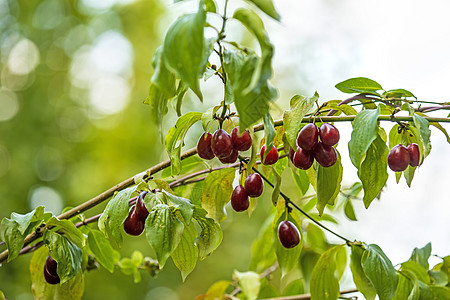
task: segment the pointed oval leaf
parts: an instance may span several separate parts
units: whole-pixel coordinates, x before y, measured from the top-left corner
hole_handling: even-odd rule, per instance
[[[197,236],[197,231],[193,223],[190,223],[190,225],[185,224],[185,228],[181,237],[181,241],[179,243],[177,247],[171,255],[172,258],[176,266],[181,272],[183,283],[186,278],[193,270],[197,262],[199,250],[195,245],[195,241]]]
[[[88,246],[90,250],[94,255],[96,260],[106,269],[111,273],[115,272],[114,271],[115,265],[119,262],[120,256],[119,252],[112,247],[110,243],[100,231],[96,230],[90,230],[88,236],[87,243],[88,241]]]
[[[380,84],[373,80],[363,77],[357,77],[355,78],[348,79],[339,83],[335,85],[336,88],[345,93],[367,93],[379,96],[381,95],[376,91],[383,90]]]
[[[350,266],[353,277],[353,280],[358,290],[364,295],[365,299],[369,300],[373,300],[377,294],[375,288],[365,274],[363,269],[361,263],[362,256],[365,251],[365,249],[360,246],[351,244],[351,255]]]
[[[317,174],[317,206],[316,206],[320,216],[322,215],[325,208],[327,204],[333,205],[336,198],[339,193],[341,185],[343,172],[340,155],[338,151],[338,157],[336,163],[332,166],[326,168],[318,165]]]

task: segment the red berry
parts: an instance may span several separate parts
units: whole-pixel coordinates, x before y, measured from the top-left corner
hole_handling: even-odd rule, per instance
[[[410,160],[409,164],[413,167],[415,167],[419,165],[420,163],[420,153],[418,144],[414,143],[412,143],[406,147],[408,151],[410,156]]]
[[[52,284],[52,285],[60,283],[60,279],[59,276],[54,276],[48,273],[47,269],[44,266],[44,277],[47,283]]]
[[[316,143],[317,143],[319,134],[319,130],[315,124],[311,123],[308,123],[310,124],[305,125],[300,131],[297,137],[297,145],[305,150],[309,150],[308,151],[312,150]]]
[[[57,273],[57,263],[49,254],[44,265],[44,277],[46,281],[50,284],[56,284],[60,282],[60,279]]]
[[[223,158],[219,158],[219,159],[223,164],[227,164],[236,162],[236,161],[238,157],[238,151],[235,149],[234,149],[231,154],[231,155],[227,157],[222,159]]]
[[[239,127],[234,127],[231,133],[231,137],[234,148],[235,149],[239,151],[245,151],[249,149],[251,147],[252,141],[250,134],[248,130],[246,130],[241,134],[243,135],[239,135]]]
[[[245,181],[245,190],[248,196],[253,197],[258,197],[262,194],[263,190],[263,183],[262,179],[260,175],[256,173],[253,173],[248,176]]]
[[[245,188],[241,185],[237,185],[239,186],[236,186],[232,194],[231,201],[232,208],[237,212],[239,212],[247,210],[249,206],[250,202],[249,196],[248,195],[245,190]]]
[[[149,193],[146,191],[142,191],[138,197],[136,204],[136,212],[143,221],[146,219],[149,213],[144,203],[144,199],[147,193]]]
[[[273,145],[271,149],[267,155],[265,159],[264,158],[265,150],[266,149],[266,145],[263,145],[260,153],[262,163],[266,165],[270,165],[274,164],[278,161],[279,157],[278,151],[276,147]],[[264,159],[264,161],[262,160]]]
[[[324,123],[320,126],[319,131],[319,135],[322,142],[323,143],[329,146],[333,146],[338,143],[340,136],[338,129],[333,125],[328,123]]]
[[[335,164],[337,160],[337,153],[334,147],[321,143],[323,142],[318,142],[315,146],[313,150],[314,156],[317,161],[321,166],[325,167],[329,167]]]
[[[388,155],[388,163],[389,167],[392,171],[399,172],[404,171],[408,166],[410,162],[410,155],[407,148],[404,145],[398,144],[391,149]]]
[[[287,248],[292,248],[298,245],[300,241],[300,234],[298,229],[297,228],[292,222],[288,221],[281,221],[278,227],[278,236],[279,240],[284,247]]]
[[[127,234],[137,236],[141,234],[143,232],[144,228],[144,222],[139,216],[136,211],[136,206],[134,205],[130,208],[128,217],[125,220],[123,224],[124,229]]]
[[[231,137],[225,130],[219,129],[217,130],[216,130],[212,137],[211,144],[211,148],[213,152],[219,159],[222,158],[222,159],[228,157],[232,154],[233,150],[233,144],[231,138]]]
[[[212,151],[211,146],[212,134],[208,132],[204,132],[199,139],[197,146],[197,152],[200,158],[209,160],[214,158],[214,154]]]
[[[288,155],[290,160],[291,160],[292,163],[293,161],[293,159],[295,152],[292,147],[289,147],[289,151]]]
[[[297,150],[294,154],[293,159],[292,161],[295,166],[300,169],[305,170],[309,169],[312,165],[314,161],[314,155],[311,151],[307,151],[297,146]]]

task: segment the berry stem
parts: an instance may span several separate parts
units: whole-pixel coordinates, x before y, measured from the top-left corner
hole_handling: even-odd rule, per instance
[[[303,210],[298,206],[285,194],[281,191],[280,190],[280,194],[286,202],[287,203],[292,206],[309,219],[319,226],[324,229],[343,240],[349,245],[352,243],[350,240],[335,232],[316,220],[306,212]],[[274,188],[274,186],[267,177],[260,173],[257,169],[253,167],[253,171],[257,173],[261,176],[263,180],[273,188]]]

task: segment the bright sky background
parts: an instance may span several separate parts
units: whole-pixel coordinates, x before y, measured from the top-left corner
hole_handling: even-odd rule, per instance
[[[265,18],[270,37],[276,48],[274,61],[275,83],[281,90],[287,91],[280,96],[285,100],[295,93],[311,95],[317,90],[321,96],[321,100],[345,99],[346,95],[334,88],[335,84],[348,78],[362,76],[377,80],[385,89],[402,88],[410,90],[421,100],[446,102],[450,100],[447,89],[450,82],[450,21],[448,17],[450,2],[442,0],[420,1],[384,1],[346,0],[342,1],[308,0],[294,1],[280,0],[275,2],[282,17],[281,25]],[[374,201],[367,211],[361,203],[356,203],[358,222],[345,221],[338,227],[338,231],[348,237],[380,245],[395,265],[408,259],[414,247],[422,247],[431,240],[433,249],[432,253],[444,256],[450,254],[449,217],[450,199],[447,185],[450,178],[450,162],[448,155],[450,148],[443,134],[433,128],[431,138],[433,149],[415,175],[411,188],[408,188],[403,178],[397,186],[394,173],[389,172],[388,189],[382,196],[381,201]],[[350,183],[357,179],[356,172],[349,159],[347,144],[350,139],[350,126],[338,124],[341,134],[341,141],[338,148],[344,158],[344,181]],[[388,131],[392,125],[383,122]],[[446,116],[448,112],[439,114],[435,116]],[[445,129],[450,130],[450,125],[444,124]],[[440,261],[433,259],[432,264]]]

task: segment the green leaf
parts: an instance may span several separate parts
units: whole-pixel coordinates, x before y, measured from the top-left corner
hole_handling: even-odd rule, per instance
[[[120,256],[119,252],[112,247],[110,243],[100,231],[96,230],[90,230],[87,239],[88,243],[88,247],[95,257],[96,260],[106,269],[111,273],[115,272],[114,271],[115,265],[119,262]]]
[[[149,104],[151,120],[152,120],[154,124],[158,126],[158,129],[161,135],[162,134],[161,130],[163,117],[167,114],[168,110],[167,103],[168,103],[168,99],[159,88],[155,85],[151,83],[149,90],[149,97],[143,102]]]
[[[217,9],[216,8],[216,4],[214,0],[206,0],[204,1],[205,3],[205,8],[206,12],[216,13]]]
[[[310,184],[305,170],[302,170],[295,167],[294,166],[291,170],[292,176],[295,182],[301,193],[301,195],[305,195],[309,188]]]
[[[434,299],[445,300],[450,300],[450,288],[448,287],[442,287],[430,286],[430,289],[434,297]]]
[[[341,82],[335,85],[336,88],[345,93],[366,93],[375,95],[380,96],[377,92],[379,90],[383,90],[380,84],[373,80],[367,78],[361,77],[355,77],[357,78],[352,78]]]
[[[334,300],[338,299],[340,294],[339,285],[339,280],[336,274],[336,257],[338,252],[344,250],[343,245],[338,245],[328,250],[321,255],[318,261],[314,267],[312,271],[310,283],[311,300]]]
[[[230,201],[233,190],[232,182],[234,181],[236,169],[232,168],[226,168],[211,172],[206,178],[204,182],[201,198],[202,207],[208,212],[208,216],[215,220],[217,222],[222,222],[226,217],[225,209],[225,205]]]
[[[152,85],[153,84],[164,94],[165,98],[169,99],[175,96],[176,92],[175,78],[174,74],[169,71],[165,63],[164,57],[165,51],[161,45],[155,52],[152,63],[154,70],[151,80]]]
[[[201,119],[202,113],[198,112],[189,112],[179,117],[174,127],[170,128],[166,135],[165,140],[165,148],[169,155],[171,162],[171,167],[172,175],[179,174],[181,171],[181,149],[184,143],[184,138],[187,132],[190,128],[194,124]]]
[[[362,256],[365,251],[361,246],[351,244],[351,255],[350,266],[352,273],[354,282],[358,290],[364,295],[365,299],[369,300],[373,300],[377,294],[375,288],[365,274],[363,269],[361,263]]]
[[[203,72],[204,66],[204,28],[206,21],[206,13],[201,5],[197,13],[184,15],[180,17],[171,25],[166,34],[164,42],[164,56],[165,62],[169,70],[174,73],[202,100],[203,98],[200,89],[199,82],[199,78]]]
[[[73,243],[80,248],[84,247],[86,243],[86,239],[84,235],[71,221],[67,220],[58,220],[57,218],[53,217],[52,217],[45,223],[49,226],[54,226],[55,231],[56,231],[61,234],[63,234],[68,238],[70,239],[72,243]]]
[[[197,231],[193,223],[190,223],[190,225],[185,224],[185,228],[181,237],[181,240],[176,248],[171,255],[172,258],[177,268],[181,271],[183,283],[186,278],[193,270],[197,262],[199,251],[195,244],[195,242],[197,235]]]
[[[416,99],[418,98],[411,92],[407,90],[403,89],[394,89],[386,91],[383,96],[386,98],[395,98],[412,97]]]
[[[174,106],[177,113],[178,118],[179,117],[182,115],[181,108],[184,97],[188,89],[188,87],[180,80],[176,91],[176,95],[172,100],[172,105]]]
[[[276,10],[273,4],[272,0],[246,0],[254,4],[265,13],[269,16],[278,21],[280,21],[280,16]]]
[[[298,279],[291,281],[284,289],[282,295],[285,296],[295,296],[299,295],[304,294],[304,286],[303,279]]]
[[[431,243],[427,243],[423,248],[414,248],[414,249],[409,260],[409,261],[413,261],[424,267],[427,271],[429,267],[428,261],[429,257],[430,259],[432,247],[431,249]]]
[[[345,203],[344,210],[345,215],[349,220],[353,221],[357,221],[357,219],[351,199],[347,199]]]
[[[240,287],[243,293],[246,297],[246,299],[251,300],[256,300],[258,296],[261,285],[259,274],[250,271],[248,272],[238,272],[236,269],[233,273],[233,277],[237,279],[239,287]]]
[[[44,206],[39,206],[34,210],[24,215],[15,213],[11,213],[11,218],[3,218],[0,224],[0,240],[3,240],[5,243],[9,252],[7,262],[9,262],[16,258],[19,254],[21,249],[23,248],[25,236],[36,226],[41,222],[44,216]]]
[[[181,161],[181,168],[180,175],[185,174],[193,170],[204,163],[203,159],[202,159],[197,156],[191,156],[186,158]],[[171,176],[171,170],[170,168],[166,168],[162,171],[161,176],[161,178],[166,178]]]
[[[259,233],[257,239],[254,240],[252,246],[252,252],[250,264],[249,269],[256,272],[262,272],[274,264],[277,260],[274,247],[274,242],[272,225],[272,221],[270,216],[262,226]]]
[[[340,190],[342,180],[343,170],[339,152],[338,157],[336,162],[333,166],[327,167],[323,167],[319,165],[317,171],[317,206],[316,206],[320,216],[322,215],[325,208],[327,204],[334,205],[334,201],[338,194]]]
[[[251,91],[247,91],[260,60],[253,51],[245,51],[240,50],[232,51],[224,49],[224,69],[227,75],[227,86],[231,84],[232,90],[232,95],[235,102],[236,109],[239,115],[240,125],[240,130],[244,130],[259,120],[269,112],[269,103],[278,97],[277,91],[265,80],[261,80]]]
[[[363,253],[361,262],[363,270],[369,280],[376,290],[380,300],[390,300],[395,294],[398,281],[398,276],[394,267],[389,259],[384,253],[379,246],[374,244],[366,245],[366,251]]]
[[[82,255],[82,250],[73,243],[65,236],[59,234],[48,230],[45,230],[43,237],[43,241],[45,245],[49,248],[50,255],[57,263],[57,273],[60,278],[62,284],[63,284],[71,279],[81,271]]]
[[[407,271],[411,272],[418,280],[426,284],[430,284],[430,278],[428,274],[428,270],[426,269],[421,265],[414,261],[407,261],[401,264],[401,270],[402,272]]]
[[[176,196],[165,191],[163,191],[167,199],[167,203],[174,206],[178,208],[186,224],[190,225],[194,210],[194,205],[187,199],[180,197]]]
[[[129,206],[128,201],[132,197],[133,193],[137,194],[136,187],[131,187],[120,191],[116,193],[113,197],[108,203],[106,207],[98,221],[98,226],[101,232],[110,238],[112,238],[120,247],[122,244],[122,225],[124,221],[128,215]]]
[[[85,286],[84,283],[84,275],[81,271],[73,278],[62,284],[52,285],[47,283],[44,277],[43,271],[46,259],[49,253],[48,249],[45,247],[39,247],[32,255],[29,268],[32,285],[31,288],[34,298],[40,300],[74,300],[81,299],[83,295]]]
[[[417,279],[415,279],[415,284],[412,283],[412,280],[405,276],[404,274],[400,273],[397,287],[396,292],[392,300],[410,300],[410,295],[414,300],[414,297],[417,297],[418,287],[419,289]],[[415,289],[414,293],[413,289]]]
[[[201,232],[197,237],[195,242],[199,250],[199,259],[202,260],[212,253],[220,244],[223,238],[223,234],[221,229],[218,223],[216,223],[213,219],[202,216],[194,216],[201,228]]]
[[[378,135],[378,121],[377,119],[380,114],[380,108],[375,109],[370,109],[359,112],[352,123],[353,129],[351,136],[351,139],[348,145],[350,158],[354,166],[359,169],[362,162],[367,151],[372,143]]]
[[[122,272],[126,275],[133,275],[134,279],[134,283],[137,283],[141,281],[141,276],[139,272],[139,268],[142,263],[144,259],[143,254],[139,251],[134,251],[132,254],[131,258],[126,258],[128,257],[122,258],[119,262],[119,267]]]
[[[254,71],[253,76],[250,83],[244,92],[247,93],[254,89],[258,85],[266,81],[272,77],[272,69],[273,45],[271,44],[267,34],[265,30],[264,25],[260,17],[253,11],[248,9],[243,8],[239,8],[234,11],[233,18],[241,22],[257,39],[260,45],[261,51],[261,58]]]
[[[214,106],[209,109],[204,113],[203,113],[201,118],[202,126],[205,132],[209,132],[211,125],[211,124],[214,120],[214,114],[223,106]]]
[[[181,238],[184,228],[183,222],[179,220],[169,206],[164,204],[157,204],[151,211],[145,222],[145,231],[147,240],[152,247],[156,254],[160,267],[163,268],[167,259],[177,247],[181,240]]]
[[[377,135],[376,139],[371,143],[366,153],[365,158],[358,171],[358,176],[362,183],[364,191],[364,196],[363,201],[366,208],[368,208],[371,203],[379,194],[385,185],[388,178],[387,167],[387,159],[389,150],[385,143],[379,135]]]
[[[285,248],[279,240],[278,235],[278,227],[280,223],[286,219],[285,200],[280,200],[277,205],[277,211],[274,217],[272,225],[273,232],[272,236],[274,240],[273,242],[275,249],[275,251],[281,272],[283,277],[284,276],[297,265],[299,260],[303,244],[303,237],[300,224],[301,222],[296,213],[292,212],[289,214],[287,220],[291,221],[298,229],[300,234],[300,243],[296,246],[292,248]]]
[[[431,146],[430,139],[431,131],[429,128],[429,124],[428,120],[423,117],[413,113],[412,116],[413,116],[414,126],[419,130],[420,134],[420,138],[423,143],[423,147],[422,152],[425,158],[431,151]]]
[[[295,150],[296,148],[296,142],[297,136],[299,131],[302,126],[302,121],[304,116],[314,108],[314,103],[319,99],[319,95],[316,91],[313,97],[305,97],[298,95],[291,98],[290,103],[290,109],[284,112],[283,119],[283,124],[287,140],[290,146]]]
[[[271,116],[268,112],[264,117],[264,125],[265,139],[265,143],[266,149],[270,149],[267,151],[265,151],[264,157],[265,158],[261,157],[261,160],[265,159],[273,145],[273,141],[276,135],[276,131],[274,125],[273,126],[273,121]]]

